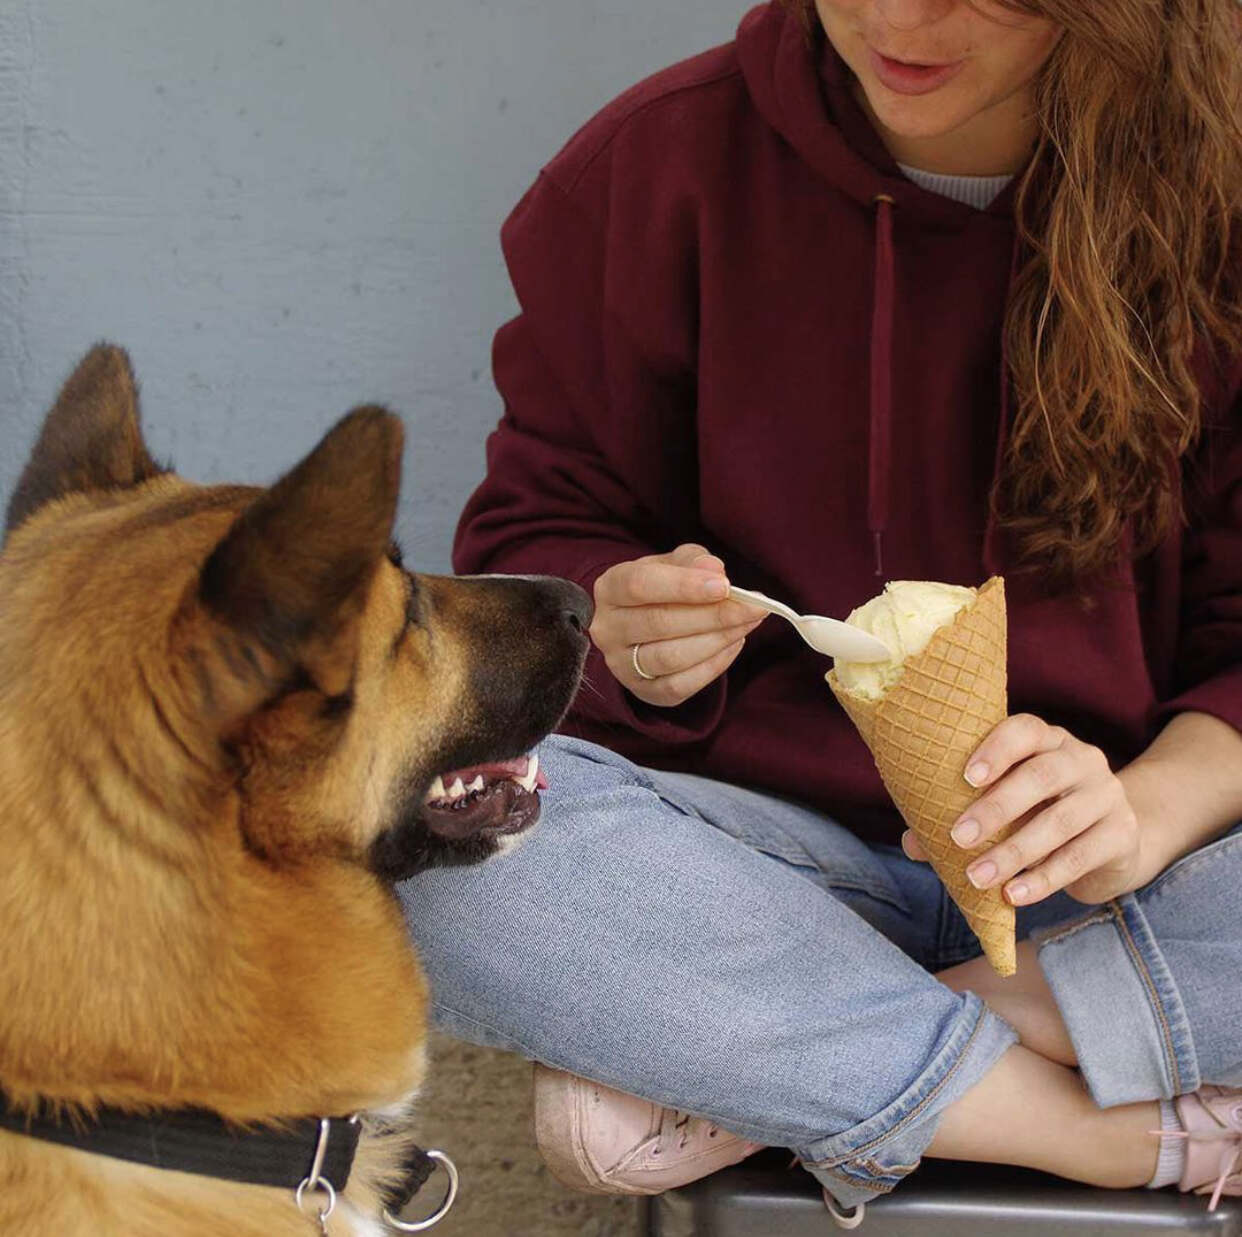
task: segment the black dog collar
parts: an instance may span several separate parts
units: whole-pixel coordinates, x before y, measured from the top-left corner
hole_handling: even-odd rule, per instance
[[[149,1166],[248,1184],[285,1188],[295,1193],[300,1208],[303,1190],[329,1189],[332,1198],[346,1188],[362,1130],[357,1118],[304,1118],[282,1123],[279,1128],[244,1129],[227,1123],[216,1114],[196,1109],[178,1109],[142,1115],[106,1107],[98,1109],[93,1116],[28,1114],[12,1108],[0,1090],[0,1128],[81,1151]],[[456,1195],[456,1170],[443,1154],[412,1147],[400,1185],[389,1192],[384,1200],[386,1211],[399,1214],[426,1182],[439,1161],[450,1175],[450,1191],[433,1218],[409,1229],[429,1227],[449,1210]]]
[[[101,1107],[93,1117],[30,1115],[13,1110],[0,1092],[0,1128],[78,1150],[145,1165],[250,1184],[296,1189],[308,1176],[323,1132],[320,1119],[301,1119],[281,1124],[280,1128],[246,1129],[233,1126],[211,1112],[190,1109],[159,1112],[145,1116]],[[328,1118],[327,1144],[318,1176],[339,1191],[344,1189],[351,1170],[361,1131],[356,1119]]]

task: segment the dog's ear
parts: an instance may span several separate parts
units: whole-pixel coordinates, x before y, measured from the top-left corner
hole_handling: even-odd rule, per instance
[[[306,458],[245,510],[206,562],[200,579],[200,598],[206,609],[244,640],[262,662],[274,658],[277,675],[304,668],[327,696],[349,690],[355,652],[351,633],[365,603],[369,583],[390,542],[399,490],[403,433],[401,420],[379,407],[363,407],[345,416]]]
[[[139,420],[137,390],[128,355],[118,347],[100,343],[85,356],[65,384],[55,404],[45,419],[42,431],[8,505],[5,531],[11,531],[48,502],[73,493],[131,487],[164,472],[152,459],[143,440]]]

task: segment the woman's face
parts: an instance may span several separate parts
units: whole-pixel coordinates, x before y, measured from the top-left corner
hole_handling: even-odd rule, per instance
[[[933,171],[986,174],[1017,170],[1025,160],[1034,131],[1031,86],[1060,37],[1060,28],[1048,19],[1016,12],[993,0],[814,0],[827,36],[857,78],[864,102],[893,153],[899,160],[916,162],[921,149],[928,161],[962,166],[927,167]],[[981,166],[997,162],[1013,166]]]

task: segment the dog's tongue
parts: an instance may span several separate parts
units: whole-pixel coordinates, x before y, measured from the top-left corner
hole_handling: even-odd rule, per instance
[[[482,775],[487,782],[507,778],[516,780],[526,776],[529,772],[531,756],[527,754],[510,760],[483,764],[455,770],[443,775],[444,785],[451,785],[454,778],[460,778],[467,786],[477,775]],[[536,789],[546,789],[547,783],[540,767],[536,775]]]

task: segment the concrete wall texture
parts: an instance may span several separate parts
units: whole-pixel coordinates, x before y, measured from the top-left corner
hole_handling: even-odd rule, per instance
[[[46,407],[81,352],[103,337],[129,348],[141,383],[147,436],[156,455],[193,480],[267,482],[286,469],[349,407],[378,399],[403,415],[408,433],[400,533],[411,565],[446,571],[456,514],[483,471],[483,440],[501,412],[490,378],[490,337],[515,308],[496,239],[501,221],[547,159],[596,108],[644,74],[731,36],[746,0],[641,0],[621,5],[594,0],[223,0],[194,5],[173,0],[0,0],[0,505],[6,502]],[[451,1151],[463,1170],[463,1203],[440,1231],[465,1237],[627,1237],[637,1231],[636,1201],[574,1194],[551,1181],[531,1145],[529,1063],[436,1037],[425,1107],[426,1139]]]
[[[409,429],[400,531],[410,562],[423,570],[445,570],[456,514],[483,470],[482,442],[501,410],[490,380],[490,341],[496,327],[516,310],[496,240],[499,224],[542,165],[592,112],[632,82],[669,62],[731,37],[745,0],[609,3],[602,0],[217,0],[205,5],[163,0],[0,0],[0,499],[6,501],[43,412],[79,354],[101,337],[129,348],[142,384],[144,416],[153,450],[194,480],[269,481],[290,465],[349,406],[379,400],[402,414]]]

